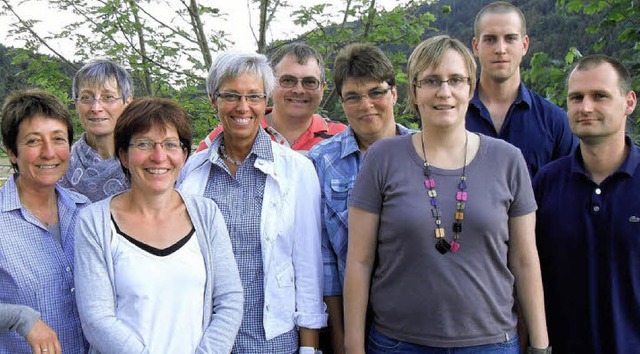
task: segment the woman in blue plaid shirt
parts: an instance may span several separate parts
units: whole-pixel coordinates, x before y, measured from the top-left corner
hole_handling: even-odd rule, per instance
[[[89,202],[85,196],[63,189],[57,183],[68,168],[70,146],[73,136],[73,127],[70,113],[64,104],[56,97],[43,91],[21,91],[8,97],[2,110],[2,139],[15,172],[0,189],[0,298],[0,303],[13,305],[4,308],[3,313],[9,311],[15,315],[11,325],[16,331],[0,330],[0,353],[62,353],[84,353],[86,349],[76,305],[73,277],[74,255],[74,229],[76,216],[80,208]]]

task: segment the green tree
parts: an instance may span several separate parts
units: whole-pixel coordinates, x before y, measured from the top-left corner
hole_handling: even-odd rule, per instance
[[[329,67],[326,72],[327,82],[331,83],[331,73],[329,69],[338,51],[346,45],[355,42],[364,42],[374,44],[384,50],[396,68],[397,84],[399,92],[399,97],[407,97],[404,93],[407,80],[404,68],[408,57],[407,53],[421,41],[425,31],[429,29],[434,30],[430,25],[436,19],[432,13],[419,11],[420,7],[428,1],[410,1],[403,5],[399,5],[390,10],[386,10],[373,0],[344,0],[340,12],[342,19],[340,23],[333,23],[330,8],[338,5],[325,3],[307,7],[302,7],[294,13],[295,18],[294,22],[301,26],[313,25],[316,29],[306,33],[300,38],[320,51]],[[343,115],[334,86],[330,84],[320,109],[327,115],[339,121]],[[400,123],[414,128],[418,126],[419,119],[410,114],[406,113],[406,100],[399,101],[395,113],[396,120]]]

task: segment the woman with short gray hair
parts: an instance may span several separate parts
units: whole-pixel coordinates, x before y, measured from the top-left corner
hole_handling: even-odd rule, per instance
[[[245,294],[244,316],[232,353],[314,353],[318,345],[318,329],[326,325],[327,317],[322,299],[322,266],[320,246],[320,195],[318,179],[310,160],[290,149],[273,142],[269,136],[260,126],[274,82],[273,73],[264,55],[253,53],[226,52],[220,55],[212,65],[207,82],[209,98],[225,129],[214,139],[210,148],[195,154],[186,164],[181,174],[181,188],[184,192],[203,195],[214,200],[219,207],[226,222]]]
[[[85,131],[77,142],[72,146],[69,169],[63,177],[61,184],[65,187],[85,195],[93,202],[100,200],[125,190],[130,186],[125,177],[116,158],[113,137],[113,131],[117,120],[124,109],[133,100],[133,82],[130,76],[124,68],[113,62],[105,60],[95,60],[88,63],[79,70],[73,78],[72,95],[80,121]]]

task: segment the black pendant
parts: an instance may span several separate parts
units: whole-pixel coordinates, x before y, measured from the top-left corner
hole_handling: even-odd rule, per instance
[[[443,239],[441,239],[437,241],[435,248],[442,254],[446,254],[451,249],[451,245]]]

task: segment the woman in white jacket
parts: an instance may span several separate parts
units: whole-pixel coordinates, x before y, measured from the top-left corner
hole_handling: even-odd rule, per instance
[[[76,228],[76,286],[78,306],[82,327],[93,352],[108,353],[230,353],[242,318],[243,295],[239,276],[222,214],[211,200],[178,192],[174,187],[177,177],[189,154],[191,143],[191,129],[188,117],[183,108],[171,100],[158,98],[146,98],[132,102],[123,113],[115,126],[115,144],[122,167],[131,184],[132,189],[89,206],[79,217]]]
[[[186,165],[181,175],[181,189],[186,192],[198,194],[214,200],[220,208],[227,225],[245,293],[244,316],[233,353],[313,353],[318,344],[318,329],[326,325],[327,316],[322,298],[322,265],[320,245],[319,183],[311,162],[298,153],[272,142],[269,136],[260,126],[274,82],[273,72],[262,54],[228,52],[220,55],[211,67],[207,81],[207,90],[213,107],[218,113],[224,129],[214,140],[210,148],[194,155]]]

